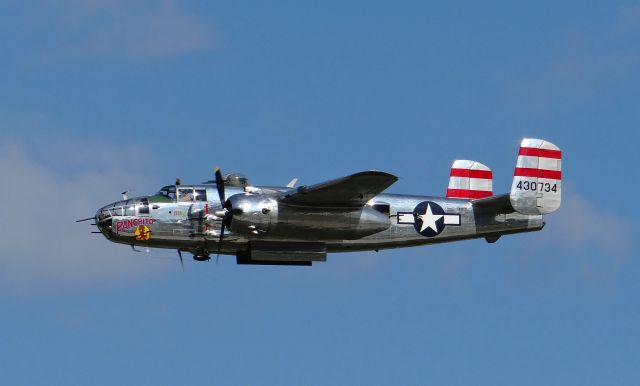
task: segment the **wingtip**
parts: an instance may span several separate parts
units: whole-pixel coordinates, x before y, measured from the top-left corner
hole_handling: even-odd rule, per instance
[[[391,173],[383,171],[371,170],[373,171],[369,171],[373,174],[389,177],[389,178],[395,180],[393,181],[397,181],[399,178],[399,177]]]
[[[367,170],[354,174],[357,175],[372,175],[396,177],[396,176],[388,172],[377,170]]]

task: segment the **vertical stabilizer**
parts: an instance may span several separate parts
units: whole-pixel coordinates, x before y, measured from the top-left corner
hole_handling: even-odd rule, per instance
[[[492,171],[486,166],[476,161],[466,160],[455,160],[451,168],[450,177],[446,198],[476,199],[489,197],[493,195],[492,180]]]
[[[522,140],[518,155],[510,196],[510,200],[513,207],[518,212],[530,215],[538,215],[551,213],[559,208],[561,201],[561,163],[562,155],[560,149],[555,145],[547,141],[539,139],[526,139]]]

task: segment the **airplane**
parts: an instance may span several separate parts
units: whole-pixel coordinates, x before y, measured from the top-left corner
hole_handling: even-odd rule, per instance
[[[379,171],[365,171],[317,184],[295,187],[297,179],[292,180],[287,186],[252,186],[244,175],[233,173],[223,176],[219,168],[215,169],[215,179],[196,185],[182,184],[178,178],[175,184],[162,187],[156,194],[132,198],[123,193],[123,200],[104,206],[92,217],[77,221],[94,220],[99,232],[110,241],[136,247],[176,249],[183,265],[182,252],[191,253],[195,261],[209,261],[212,254],[235,255],[237,264],[310,266],[314,262],[325,262],[328,253],[390,249],[479,238],[493,244],[503,235],[542,230],[544,226],[543,216],[559,209],[561,201],[561,149],[546,140],[525,138],[521,142],[510,193],[493,195],[493,175],[491,169],[480,162],[468,160],[455,160],[451,168],[449,182],[445,197],[392,194],[383,192],[399,179],[394,175]]]

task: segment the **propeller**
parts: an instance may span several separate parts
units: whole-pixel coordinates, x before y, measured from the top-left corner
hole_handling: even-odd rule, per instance
[[[231,218],[232,214],[230,210],[226,206],[225,186],[223,178],[220,167],[216,167],[215,172],[215,180],[216,186],[218,193],[223,214],[222,218],[220,234],[218,242],[218,248],[216,258],[216,264],[218,261],[219,257],[225,232],[225,228],[229,226],[231,222]]]
[[[221,253],[222,242],[223,240],[225,228],[226,225],[224,220],[223,220],[218,243],[218,247],[216,257],[216,265],[218,262],[220,253]]]
[[[215,182],[221,204],[224,208],[224,204],[226,200],[225,197],[225,191],[224,182],[221,171],[220,167],[216,167],[215,170]]]

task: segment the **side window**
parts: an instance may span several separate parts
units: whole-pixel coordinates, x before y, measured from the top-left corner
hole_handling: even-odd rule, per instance
[[[178,201],[181,202],[192,202],[194,197],[193,189],[191,188],[179,188],[178,191]]]
[[[176,200],[176,191],[175,187],[169,187],[167,191],[167,196],[173,200]]]
[[[207,200],[206,189],[196,189],[195,192],[195,201],[200,202],[206,202]]]
[[[123,210],[124,209],[120,206],[116,207],[114,207],[109,209],[110,212],[112,216],[122,216],[124,215]]]
[[[141,215],[148,215],[149,213],[149,207],[148,200],[143,198],[139,205],[138,210],[138,214]]]
[[[134,205],[132,203],[127,205],[123,208],[125,208],[125,213],[124,211],[125,216],[134,216],[136,215],[135,210],[136,209]]]

